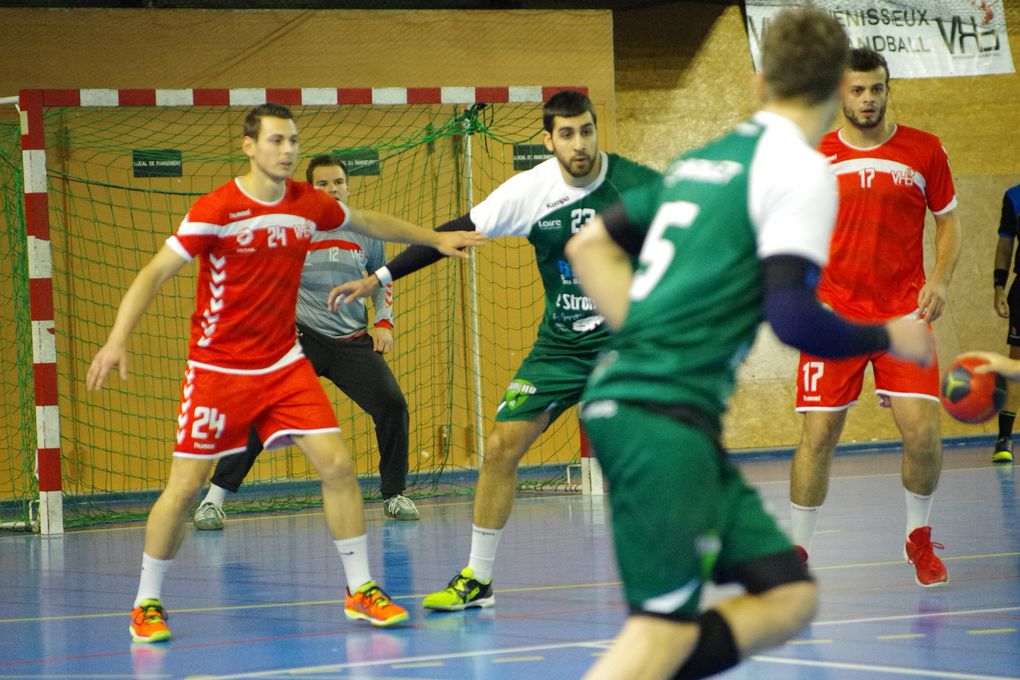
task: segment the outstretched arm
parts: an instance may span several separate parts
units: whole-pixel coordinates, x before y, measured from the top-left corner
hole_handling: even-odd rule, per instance
[[[432,247],[442,255],[464,258],[469,256],[463,249],[470,246],[483,246],[487,240],[486,236],[478,232],[452,231],[436,231],[423,229],[394,216],[375,211],[350,208],[350,229],[381,240],[406,243],[420,244]]]
[[[819,272],[818,266],[807,259],[796,255],[775,255],[762,259],[764,308],[765,315],[780,341],[806,353],[825,358],[839,358],[885,350],[905,360],[924,365],[931,363],[934,352],[933,341],[924,323],[914,318],[897,319],[882,325],[857,324],[844,319],[822,306],[815,293]]]
[[[975,374],[998,373],[1011,380],[1020,380],[1020,360],[1009,358],[1001,354],[993,352],[974,351],[963,354],[957,358],[977,358],[985,362],[972,368]]]
[[[365,297],[372,294],[381,286],[389,285],[394,281],[443,259],[444,254],[435,248],[424,245],[415,245],[408,248],[387,264],[362,279],[348,282],[334,288],[329,294],[327,306],[330,311],[335,311],[339,303],[349,303],[360,297]],[[472,235],[481,237],[484,243],[485,237],[476,233],[475,226],[468,214],[436,227],[435,233],[459,233],[463,236]]]
[[[125,294],[119,307],[113,327],[106,343],[96,354],[89,368],[86,379],[86,387],[90,390],[97,390],[102,387],[108,374],[113,367],[118,366],[121,379],[128,379],[127,346],[128,338],[164,283],[175,275],[188,262],[167,245],[164,245],[145,267],[141,269]]]

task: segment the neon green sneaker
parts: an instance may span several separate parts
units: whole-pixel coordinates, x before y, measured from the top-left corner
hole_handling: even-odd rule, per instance
[[[1011,463],[1013,460],[1013,445],[1010,437],[999,437],[996,441],[993,452],[992,461],[996,463]]]
[[[480,607],[484,608],[493,606],[495,602],[491,579],[487,584],[474,579],[473,569],[466,567],[448,583],[448,587],[440,591],[429,594],[423,599],[423,606],[428,609],[439,611],[459,611],[472,607]]]

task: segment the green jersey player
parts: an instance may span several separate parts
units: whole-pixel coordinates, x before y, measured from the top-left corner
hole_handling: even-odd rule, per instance
[[[659,179],[659,173],[624,158],[599,151],[596,115],[589,98],[577,91],[562,91],[550,97],[543,107],[544,143],[555,156],[507,180],[464,216],[438,228],[442,230],[476,230],[490,236],[522,236],[532,243],[545,292],[545,311],[534,346],[517,371],[497,411],[496,422],[487,439],[474,502],[472,542],[468,566],[461,570],[445,589],[426,596],[425,608],[453,612],[468,607],[488,607],[494,603],[491,580],[497,545],[512,508],[518,463],[534,441],[562,412],[577,403],[599,352],[609,339],[602,316],[581,289],[564,255],[565,244],[592,216],[617,202],[625,190]],[[368,278],[335,288],[329,299],[332,307],[340,294],[351,300],[440,259],[438,252],[429,248],[410,248]]]
[[[752,344],[758,324],[767,317],[781,340],[814,353],[841,356],[887,348],[907,359],[930,361],[931,349],[924,325],[903,319],[884,326],[854,325],[823,309],[813,292],[819,268],[825,263],[837,206],[836,185],[825,159],[813,147],[836,115],[836,91],[847,59],[847,37],[838,23],[821,10],[784,11],[770,23],[763,44],[762,110],[721,137],[674,160],[660,181],[626,192],[621,204],[598,216],[566,246],[575,273],[615,332],[585,391],[582,418],[609,484],[617,559],[630,614],[615,643],[585,678],[698,678],[719,673],[761,649],[784,642],[810,621],[816,605],[816,588],[799,556],[720,446],[720,419],[734,385],[736,368]],[[699,614],[702,587],[707,581],[740,583],[747,591]],[[631,268],[631,255],[639,253],[638,267]]]

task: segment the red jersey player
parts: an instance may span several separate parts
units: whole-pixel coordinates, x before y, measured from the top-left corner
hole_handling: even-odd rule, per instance
[[[309,185],[288,179],[299,159],[298,131],[290,110],[279,104],[264,104],[252,110],[245,120],[242,147],[250,162],[248,172],[199,199],[164,246],[139,273],[123,298],[107,343],[96,354],[87,374],[87,389],[100,389],[111,369],[118,366],[121,378],[127,378],[127,342],[130,334],[164,283],[195,257],[199,260],[198,285],[170,474],[166,487],[153,506],[147,520],[140,582],[129,629],[135,642],[158,642],[171,638],[160,599],[163,579],[182,539],[185,515],[217,459],[245,449],[249,427],[254,426],[267,448],[296,444],[321,476],[324,515],[341,557],[347,582],[345,616],[384,626],[407,620],[407,611],[392,602],[370,576],[361,496],[351,456],[343,443],[333,410],[310,365],[297,345],[294,318],[300,274],[313,231],[348,228],[380,239],[429,245],[448,255],[465,256],[458,248],[481,244],[485,238],[474,232],[433,232],[377,212],[349,208]]]
[[[961,235],[956,213],[957,202],[946,153],[935,135],[887,121],[885,115],[889,92],[887,63],[881,55],[867,48],[853,49],[843,107],[846,126],[823,137],[819,150],[828,157],[839,184],[840,204],[827,267],[818,288],[819,298],[840,314],[858,322],[881,322],[900,317],[916,316],[919,323],[932,323],[944,312],[948,286],[958,257]],[[948,582],[946,569],[933,550],[944,546],[932,542],[929,518],[933,495],[940,476],[942,459],[939,425],[939,375],[937,363],[922,368],[882,352],[835,362],[801,354],[797,380],[797,411],[804,414],[803,435],[791,465],[791,535],[805,562],[820,508],[826,496],[833,453],[845,424],[847,410],[859,398],[865,367],[872,364],[876,388],[883,405],[890,407],[903,441],[902,483],[905,489],[907,517],[905,555],[915,567],[917,584],[928,587]],[[936,227],[934,268],[926,278],[923,263],[923,230],[927,210],[933,213]]]

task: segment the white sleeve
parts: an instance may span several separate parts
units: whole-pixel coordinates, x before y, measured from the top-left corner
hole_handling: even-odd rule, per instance
[[[835,224],[838,206],[838,188],[836,179],[824,157],[808,147],[790,148],[789,144],[769,148],[764,138],[762,145],[751,166],[749,180],[749,204],[751,221],[757,231],[758,255],[760,259],[775,255],[785,254],[803,257],[821,266],[828,262],[830,236]]]
[[[470,210],[470,219],[478,231],[491,237],[506,236],[527,236],[538,217],[536,210],[536,203],[548,190],[548,183],[544,181],[545,174],[541,165],[531,170],[515,175],[493,190],[485,199]]]

